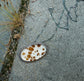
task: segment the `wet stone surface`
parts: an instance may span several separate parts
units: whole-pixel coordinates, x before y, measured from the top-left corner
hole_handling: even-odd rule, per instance
[[[68,0],[35,0],[31,0],[29,6],[31,11],[30,15],[27,15],[25,20],[25,24],[24,33],[19,41],[19,43],[16,56],[14,62],[11,74],[10,75],[9,81],[84,81],[84,62],[83,64],[84,58],[84,18],[84,3],[83,1],[79,1],[73,0],[74,1]],[[23,48],[26,47],[31,44],[35,44],[36,43],[42,43],[47,46],[48,52],[47,50],[47,55],[40,60],[35,62],[30,63],[26,63],[21,60],[19,56],[20,53]]]

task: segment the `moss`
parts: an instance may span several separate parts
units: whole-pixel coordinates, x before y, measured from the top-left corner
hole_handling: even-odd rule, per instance
[[[8,81],[9,75],[11,73],[11,69],[13,64],[14,58],[16,54],[15,52],[16,52],[18,44],[18,39],[13,37],[15,36],[13,35],[18,34],[20,34],[21,35],[23,30],[23,26],[19,26],[19,27],[13,29],[11,33],[10,42],[7,53],[4,59],[4,63],[1,70],[0,77],[0,81]],[[23,15],[23,22],[25,20],[26,12],[28,7],[29,1],[30,0],[21,0],[21,6],[20,4],[19,14]]]

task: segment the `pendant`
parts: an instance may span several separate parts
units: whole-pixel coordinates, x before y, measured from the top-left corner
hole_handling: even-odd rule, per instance
[[[41,44],[34,44],[36,45],[31,45],[26,48],[25,48],[21,51],[20,56],[23,61],[28,62],[36,61],[40,59],[46,55],[46,46],[45,46]]]

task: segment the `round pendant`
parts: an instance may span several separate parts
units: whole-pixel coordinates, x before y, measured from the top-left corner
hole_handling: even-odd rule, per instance
[[[46,52],[46,47],[44,45],[40,44],[37,44],[29,46],[28,47],[22,50],[20,56],[23,61],[28,62],[36,61],[40,59],[45,56]]]

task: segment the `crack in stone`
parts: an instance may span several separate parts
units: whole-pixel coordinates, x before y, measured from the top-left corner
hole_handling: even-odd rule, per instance
[[[77,22],[78,15],[77,14],[78,2],[76,0],[76,4],[74,6],[70,7],[70,10],[67,9],[69,8],[67,8],[65,3],[66,1],[67,0],[62,0],[63,2],[63,6],[64,8],[59,19],[59,22],[57,23],[55,18],[53,16],[53,12],[54,8],[48,8],[48,10],[52,18],[52,19],[54,22],[56,26],[56,30],[57,32],[57,28],[66,29],[64,30],[69,30],[69,19],[74,22]],[[67,16],[66,21],[67,21],[65,26],[61,27],[60,24],[61,21],[63,17],[63,15],[65,11],[67,12],[66,16],[67,14],[66,18]],[[71,16],[71,11],[73,8],[75,15],[76,18],[74,20]]]
[[[70,10],[68,10],[68,8],[67,8],[65,3],[66,1],[67,0],[63,0],[64,11],[65,10],[66,10],[68,17],[69,15],[70,20],[74,21],[72,22],[77,22],[77,16],[78,18],[77,13],[78,2],[76,0],[76,5],[75,3],[74,7],[72,7],[74,6],[70,7]],[[75,14],[76,18],[75,20],[71,17],[70,12],[72,8],[73,9],[74,9]]]
[[[54,39],[54,35],[56,34],[52,34],[52,36],[46,40],[42,41],[42,43],[44,43],[51,40],[53,37]]]
[[[44,24],[43,28],[40,33],[40,35],[39,33],[35,40],[34,42],[36,42],[42,34],[47,25],[49,21],[49,18],[45,24]]]

